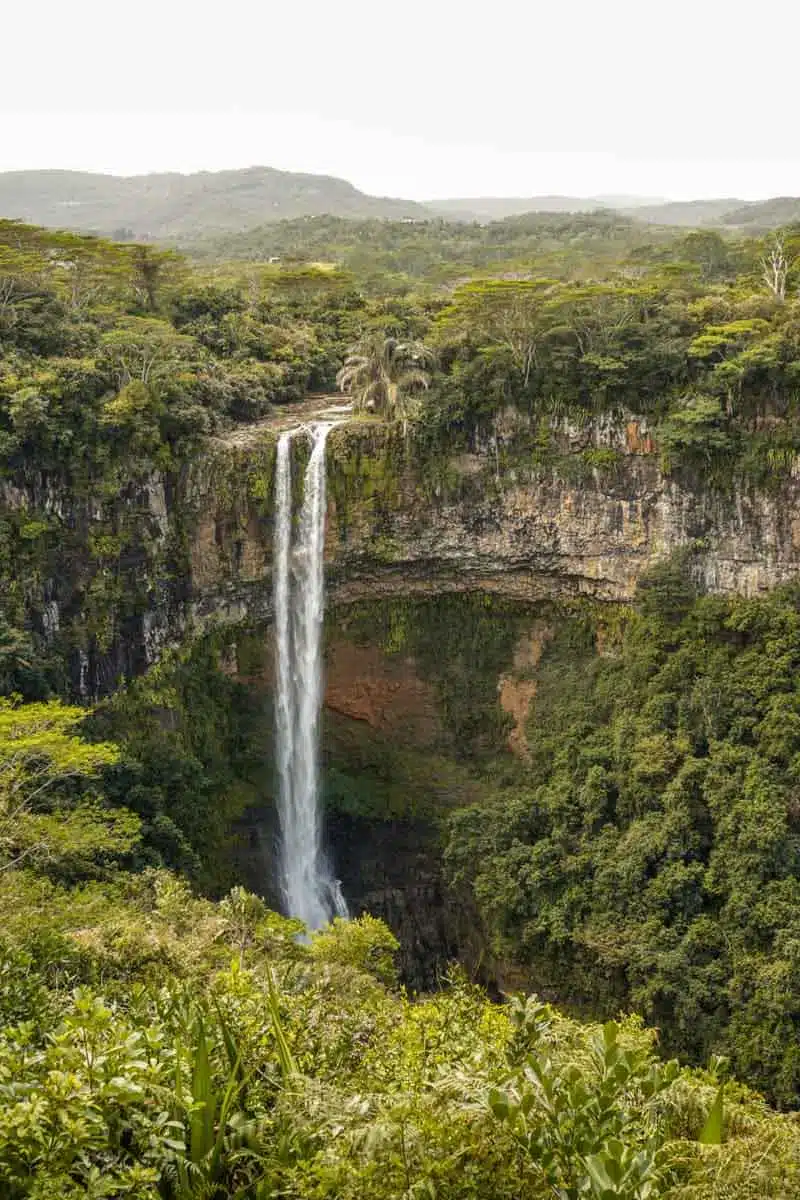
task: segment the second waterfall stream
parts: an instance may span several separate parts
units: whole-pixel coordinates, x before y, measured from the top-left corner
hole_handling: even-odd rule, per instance
[[[293,430],[279,435],[275,477],[274,608],[276,659],[276,755],[278,772],[279,852],[280,886],[286,914],[303,920],[310,930],[321,928],[335,916],[348,915],[341,891],[324,852],[320,773],[320,713],[323,695],[322,638],[324,615],[324,550],[326,507],[326,443],[332,424],[320,423],[311,426],[312,449],[305,472],[302,506],[294,529],[292,500],[292,439],[305,434],[307,430]]]

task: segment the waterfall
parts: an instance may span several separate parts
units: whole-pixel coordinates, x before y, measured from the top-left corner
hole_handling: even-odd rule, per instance
[[[331,425],[323,423],[312,426],[312,448],[304,479],[303,501],[294,538],[292,524],[291,440],[300,430],[283,433],[278,440],[275,481],[274,605],[276,660],[276,748],[280,837],[279,855],[281,892],[287,914],[302,919],[310,930],[320,928],[337,915],[348,915],[338,882],[333,876],[323,850],[320,793],[319,741],[322,694],[322,630],[324,614],[325,455],[326,441]]]

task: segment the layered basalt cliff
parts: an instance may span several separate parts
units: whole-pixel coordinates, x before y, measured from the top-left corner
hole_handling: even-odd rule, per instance
[[[692,572],[707,591],[754,594],[792,578],[800,568],[800,478],[786,475],[766,491],[732,479],[724,493],[696,475],[667,475],[644,423],[632,417],[572,428],[566,422],[535,430],[506,414],[485,441],[475,441],[469,452],[445,453],[429,445],[422,433],[408,436],[378,422],[351,420],[332,431],[328,452],[329,513],[326,551],[328,595],[332,604],[393,597],[479,591],[522,601],[578,597],[627,602],[644,570],[681,550],[692,550]],[[189,465],[169,476],[150,476],[126,487],[125,495],[76,498],[65,486],[45,477],[9,478],[0,484],[0,498],[15,547],[7,562],[14,622],[25,621],[69,668],[72,692],[88,700],[108,692],[158,659],[162,649],[216,626],[268,622],[271,613],[272,485],[278,423],[272,421],[208,442]]]
[[[333,431],[329,459],[328,591],[334,604],[377,597],[484,591],[524,601],[579,595],[614,602],[630,600],[643,571],[680,550],[692,550],[692,570],[702,588],[713,592],[753,594],[787,581],[800,570],[800,480],[792,476],[769,493],[742,485],[724,495],[705,485],[703,479],[666,476],[652,442],[637,420],[576,430],[564,426],[555,431],[558,454],[543,462],[523,453],[507,453],[497,438],[472,452],[431,461],[384,427],[353,422]],[[269,572],[271,556],[268,481],[270,476],[271,434],[254,432],[251,438],[218,443],[191,473],[186,485],[197,519],[190,545],[186,617],[195,626],[269,617]]]

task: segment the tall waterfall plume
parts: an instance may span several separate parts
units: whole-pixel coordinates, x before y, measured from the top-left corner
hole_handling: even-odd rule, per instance
[[[322,422],[311,427],[312,449],[305,473],[302,505],[293,534],[291,459],[291,440],[304,430],[283,433],[278,440],[275,484],[274,605],[276,660],[276,747],[280,836],[279,857],[281,893],[287,915],[302,919],[310,930],[319,929],[337,915],[348,915],[338,882],[333,876],[324,853],[320,789],[319,744],[322,691],[322,631],[324,615],[324,574],[323,563],[326,505],[326,440],[332,424]]]

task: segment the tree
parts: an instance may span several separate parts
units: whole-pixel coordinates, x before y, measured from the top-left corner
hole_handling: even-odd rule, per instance
[[[157,250],[152,246],[138,244],[131,249],[130,262],[133,273],[133,288],[138,301],[146,312],[153,313],[158,310],[162,292],[165,285],[174,284],[182,273],[182,263],[178,254],[170,250]]]
[[[114,248],[109,247],[108,254],[100,253],[101,245],[95,246],[79,235],[59,232],[52,251],[59,256],[53,260],[53,282],[57,284],[59,293],[73,313],[84,312],[110,298],[109,294],[123,286],[127,273],[124,262]]]
[[[20,865],[80,866],[98,857],[128,852],[138,839],[139,821],[134,815],[121,809],[110,810],[90,795],[72,796],[76,780],[88,787],[89,779],[117,759],[118,751],[111,743],[88,743],[76,736],[76,729],[86,712],[55,701],[20,706],[7,699],[0,701],[0,873]]]
[[[379,334],[371,334],[364,337],[350,349],[344,365],[337,375],[337,384],[342,391],[352,396],[356,410],[367,409],[392,418],[401,418],[405,425],[414,412],[419,391],[426,390],[430,384],[429,368],[434,360],[432,352],[419,341],[404,341]]]
[[[156,386],[163,383],[190,363],[197,355],[198,348],[192,338],[177,333],[168,322],[150,318],[125,317],[118,322],[115,328],[102,336],[100,361],[110,370],[119,389],[123,389],[134,380],[146,386]]]
[[[701,278],[707,282],[727,280],[735,275],[735,250],[730,243],[717,232],[709,229],[690,230],[676,245],[676,252],[689,263],[698,268]]]
[[[0,317],[4,317],[13,304],[41,294],[43,286],[42,280],[43,272],[41,258],[27,249],[17,249],[0,243]]]
[[[764,283],[778,301],[785,301],[787,277],[791,264],[788,260],[783,237],[777,233],[771,246],[760,261]]]
[[[471,282],[458,288],[451,305],[440,314],[437,322],[442,333],[478,339],[481,345],[495,344],[506,349],[514,366],[519,370],[524,388],[528,386],[532,370],[537,364],[537,351],[543,332],[541,321],[542,298],[554,289],[555,283],[551,279],[528,280],[512,280],[500,279]]]

